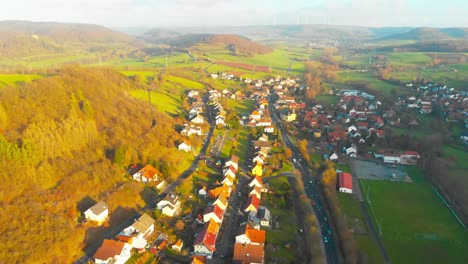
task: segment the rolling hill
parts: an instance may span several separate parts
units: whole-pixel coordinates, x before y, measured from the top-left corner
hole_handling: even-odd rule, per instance
[[[187,49],[197,45],[205,45],[222,46],[229,51],[253,54],[265,54],[271,52],[273,49],[267,46],[255,42],[243,36],[230,34],[179,34],[174,31],[162,30],[152,30],[145,34],[144,39],[150,42],[160,44],[164,44],[181,49]]]
[[[133,47],[139,43],[134,38],[123,33],[117,32],[102,26],[87,24],[57,23],[47,22],[12,21],[0,21],[0,56],[8,58],[16,58],[24,56],[30,56],[55,53],[65,53],[78,50],[91,52],[108,50],[116,47],[123,48]]]
[[[390,35],[382,38],[388,40],[388,39],[395,40],[403,40],[426,41],[435,41],[448,40],[463,39],[468,40],[468,28],[432,28],[425,27],[413,29],[407,32]]]

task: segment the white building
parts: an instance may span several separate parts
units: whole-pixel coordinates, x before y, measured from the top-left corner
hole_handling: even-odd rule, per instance
[[[97,223],[100,225],[105,221],[108,216],[109,212],[108,206],[105,202],[101,201],[100,201],[84,212],[84,215],[86,219]]]

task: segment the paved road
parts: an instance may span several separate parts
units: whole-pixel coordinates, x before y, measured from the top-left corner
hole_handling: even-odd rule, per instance
[[[159,200],[165,197],[167,193],[174,190],[180,183],[197,169],[200,159],[204,157],[206,153],[210,140],[213,134],[214,128],[214,121],[211,114],[211,106],[208,105],[208,92],[204,99],[207,110],[208,116],[208,120],[210,127],[201,150],[199,154],[195,159],[189,168],[183,172],[180,176],[161,193],[153,204],[147,207],[147,209],[154,210]],[[131,215],[127,220],[117,227],[112,228],[105,231],[102,237],[108,238],[112,238],[116,236],[122,229],[132,224],[134,220],[138,215]],[[74,262],[74,264],[83,264],[88,262],[91,258],[99,247],[101,243],[97,243],[89,247],[86,251],[84,255]]]
[[[214,122],[213,117],[211,114],[212,110],[212,106],[208,105],[209,100],[208,93],[204,96],[204,100],[206,109],[207,117],[210,127],[202,147],[198,155],[192,163],[190,167],[186,170],[171,184],[162,192],[160,194],[154,204],[151,205],[151,209],[155,208],[157,203],[162,199],[170,192],[174,190],[177,186],[181,184],[181,182],[194,172],[198,167],[200,160],[206,156],[207,149],[214,131]]]
[[[313,206],[313,208],[320,226],[320,230],[325,242],[325,237],[327,237],[328,242],[324,243],[327,261],[327,263],[334,264],[339,262],[339,252],[338,252],[330,224],[327,218],[323,203],[319,194],[310,169],[307,164],[304,158],[298,149],[296,145],[292,143],[287,133],[278,118],[274,113],[273,105],[274,101],[270,97],[270,102],[269,106],[272,120],[276,125],[278,129],[280,129],[283,140],[287,147],[291,149],[293,153],[293,158],[297,161],[293,164],[298,168],[301,173],[307,195],[316,202]]]

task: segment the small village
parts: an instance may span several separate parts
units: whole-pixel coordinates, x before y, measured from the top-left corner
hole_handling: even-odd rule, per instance
[[[228,129],[234,121],[243,126],[260,129],[262,135],[251,141],[251,153],[248,160],[242,161],[235,154],[224,160],[219,158],[219,154],[210,157],[200,154],[197,158],[206,163],[214,158],[211,167],[217,168],[219,177],[214,184],[195,186],[192,195],[186,198],[174,191],[177,184],[166,182],[161,172],[151,165],[134,164],[128,168],[128,175],[133,180],[151,186],[161,195],[154,207],[162,216],[179,219],[189,226],[193,235],[190,239],[172,238],[162,230],[158,230],[154,224],[160,219],[154,219],[146,213],[141,214],[131,225],[121,230],[115,237],[104,240],[92,258],[97,263],[124,263],[132,257],[132,252],[150,252],[161,258],[172,258],[174,262],[209,263],[222,263],[232,259],[233,263],[265,263],[266,233],[281,227],[267,206],[262,206],[262,198],[275,192],[263,181],[269,177],[265,173],[270,166],[271,148],[279,142],[268,138],[277,134],[277,127],[272,120],[270,110],[279,117],[290,134],[308,140],[308,150],[318,160],[329,160],[346,167],[356,160],[376,163],[393,170],[385,180],[408,180],[398,175],[400,165],[415,165],[420,157],[419,153],[410,149],[395,149],[386,139],[386,131],[392,127],[409,129],[420,126],[425,116],[433,112],[437,107],[447,122],[462,122],[468,127],[468,120],[464,114],[468,106],[468,95],[443,86],[434,84],[421,85],[409,83],[406,97],[400,97],[394,105],[385,105],[374,95],[356,90],[329,90],[328,95],[337,96],[336,104],[328,105],[317,104],[309,105],[303,102],[303,90],[308,88],[300,84],[299,79],[277,77],[266,80],[237,79],[246,84],[249,89],[244,91],[210,90],[203,96],[196,90],[188,91],[187,96],[190,106],[187,116],[187,123],[181,125],[180,134],[186,138],[176,146],[181,152],[196,153],[190,140],[196,138],[206,138],[207,123],[219,129]],[[255,101],[255,106],[249,115],[232,115],[226,110],[223,98]],[[83,213],[84,221],[88,220],[99,225],[105,223],[109,214],[108,207],[102,200]],[[353,193],[353,174],[337,169],[337,189],[344,193]],[[186,214],[182,213],[183,204],[192,201],[194,195],[203,210]],[[235,79],[231,74],[222,73],[211,78]],[[212,148],[221,148],[224,142],[212,144],[211,153],[217,152]],[[466,136],[460,135],[460,144],[467,144]]]

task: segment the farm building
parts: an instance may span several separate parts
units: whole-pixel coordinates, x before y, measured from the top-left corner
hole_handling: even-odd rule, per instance
[[[347,193],[351,193],[353,192],[352,176],[350,173],[340,172],[339,174],[338,172],[339,182],[339,191],[342,192]]]

